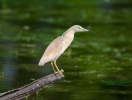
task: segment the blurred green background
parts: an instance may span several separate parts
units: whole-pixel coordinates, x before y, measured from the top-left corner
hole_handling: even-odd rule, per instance
[[[94,34],[88,33],[76,33],[74,40],[71,45],[62,56],[58,59],[57,63],[60,69],[63,69],[64,71],[65,78],[56,83],[50,85],[46,87],[39,92],[39,96],[35,94],[31,95],[27,100],[132,100],[132,31],[131,33],[132,25],[132,0],[1,0],[0,3],[0,92],[3,92],[20,87],[32,82],[31,78],[37,79],[50,74],[53,73],[50,63],[45,64],[44,68],[37,65],[44,51],[50,42],[54,39],[59,36],[69,28],[73,25],[77,24],[83,27],[94,31]]]

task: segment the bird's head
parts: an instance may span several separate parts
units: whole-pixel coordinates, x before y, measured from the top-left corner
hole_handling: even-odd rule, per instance
[[[70,28],[76,32],[92,32],[92,31],[84,28],[79,25],[75,25]]]

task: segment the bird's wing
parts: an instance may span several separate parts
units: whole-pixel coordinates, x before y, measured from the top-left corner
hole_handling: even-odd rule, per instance
[[[63,52],[64,41],[64,37],[62,36],[60,36],[58,37],[50,43],[46,50],[45,51],[41,59],[40,60],[39,64],[38,65],[42,66],[47,62],[52,61],[60,56]]]

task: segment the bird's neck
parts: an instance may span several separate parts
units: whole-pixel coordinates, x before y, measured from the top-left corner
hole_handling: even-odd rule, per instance
[[[68,30],[62,34],[62,36],[69,37],[74,36],[75,31]]]
[[[66,31],[65,34],[62,35],[64,38],[65,47],[63,48],[68,49],[66,48],[70,45],[74,38],[74,33],[76,32],[72,31]]]
[[[76,32],[72,31],[66,31],[64,35],[63,36],[65,37],[65,41],[69,42],[70,44],[74,38],[74,33]]]
[[[63,36],[71,34],[74,34],[76,32],[70,29],[72,28],[70,28],[61,35]]]

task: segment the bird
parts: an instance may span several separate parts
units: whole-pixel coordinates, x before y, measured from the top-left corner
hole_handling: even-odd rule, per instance
[[[66,31],[61,35],[63,36],[59,36],[50,43],[43,54],[40,60],[38,65],[40,66],[44,66],[45,63],[51,62],[51,65],[55,75],[56,74],[58,73],[61,74],[62,77],[64,77],[64,76],[60,70],[59,69],[56,63],[56,61],[61,55],[70,45],[74,38],[74,34],[77,32],[91,32],[93,31],[84,28],[79,25],[74,25],[71,27]]]

